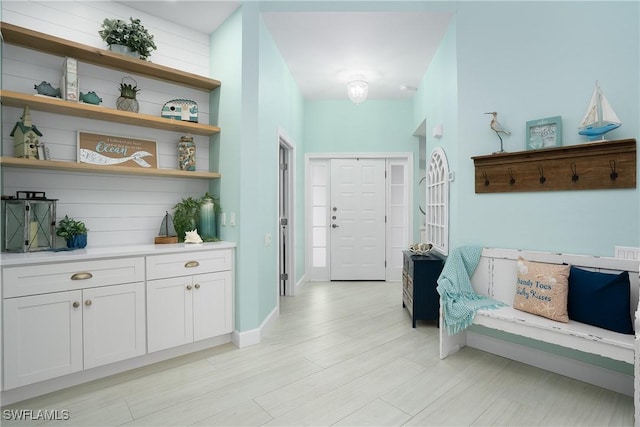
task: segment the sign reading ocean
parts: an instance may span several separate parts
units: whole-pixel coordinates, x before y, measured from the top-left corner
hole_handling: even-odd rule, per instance
[[[119,165],[117,166],[152,168],[157,169],[157,141],[118,136],[97,134],[78,131],[78,162],[104,166],[108,166]]]

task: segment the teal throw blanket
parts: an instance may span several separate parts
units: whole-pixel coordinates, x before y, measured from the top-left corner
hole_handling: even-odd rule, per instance
[[[450,335],[456,334],[470,326],[478,309],[497,308],[506,305],[500,302],[487,297],[476,294],[472,287],[470,279],[479,262],[482,251],[482,247],[464,246],[452,250],[437,281],[437,290],[440,295],[442,305],[444,324]]]

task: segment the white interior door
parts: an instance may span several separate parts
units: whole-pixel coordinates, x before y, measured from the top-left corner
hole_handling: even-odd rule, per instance
[[[330,242],[330,280],[385,280],[385,212],[386,208],[385,159],[331,159],[331,167]]]

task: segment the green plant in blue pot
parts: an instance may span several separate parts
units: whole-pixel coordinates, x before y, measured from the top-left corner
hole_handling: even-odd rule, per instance
[[[67,247],[73,249],[86,247],[87,243],[87,234],[88,230],[84,222],[75,220],[65,215],[65,217],[59,221],[56,227],[56,234],[66,240]]]

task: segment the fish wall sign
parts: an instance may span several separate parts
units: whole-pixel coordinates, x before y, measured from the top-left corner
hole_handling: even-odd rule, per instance
[[[120,166],[149,168],[158,169],[157,156],[157,145],[156,141],[139,139],[135,138],[91,133],[78,131],[78,151],[77,162],[103,166],[111,166],[115,165]]]

